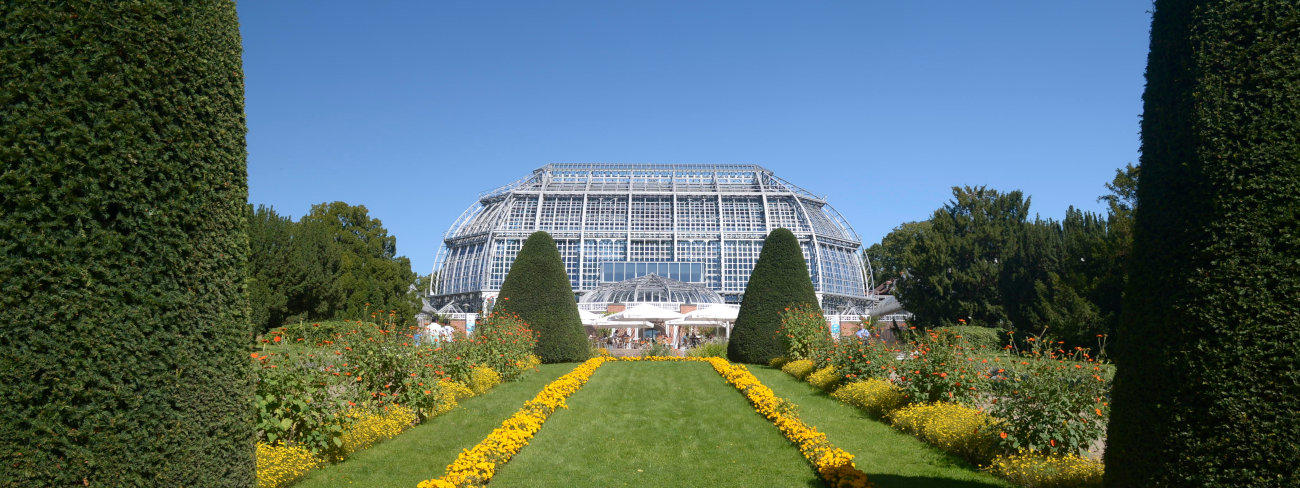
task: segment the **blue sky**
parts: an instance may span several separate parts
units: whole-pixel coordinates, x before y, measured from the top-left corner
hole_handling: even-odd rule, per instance
[[[398,238],[398,252],[411,258],[415,272],[428,274],[443,232],[480,191],[512,181],[549,162],[739,162],[760,164],[797,184],[827,197],[870,245],[902,222],[923,219],[948,199],[953,185],[984,185],[1031,194],[1035,213],[1059,218],[1070,204],[1094,211],[1115,168],[1136,160],[1150,5],[1146,1],[708,2],[551,2],[277,1],[240,2],[247,98],[250,200],[298,218],[314,203],[338,200],[364,205]]]

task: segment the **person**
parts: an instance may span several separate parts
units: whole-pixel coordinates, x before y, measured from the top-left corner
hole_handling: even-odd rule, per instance
[[[867,341],[871,336],[869,329],[864,325],[860,326],[856,333],[856,336],[863,341]]]

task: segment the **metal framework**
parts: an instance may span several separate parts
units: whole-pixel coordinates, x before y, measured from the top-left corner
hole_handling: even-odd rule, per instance
[[[687,283],[653,274],[648,275],[622,281],[605,283],[584,294],[581,298],[581,303],[629,303],[662,302],[696,304],[724,303],[723,296],[699,284]]]
[[[791,183],[756,165],[636,164],[579,163],[547,165],[512,183],[485,192],[449,227],[433,266],[438,278],[429,291],[438,306],[455,301],[463,309],[480,310],[494,299],[522,243],[533,231],[546,230],[555,239],[575,293],[585,293],[606,282],[653,274],[704,285],[732,303],[739,303],[766,234],[777,228],[787,228],[797,236],[819,297],[828,311],[865,307],[869,302],[860,251],[861,240],[846,220],[821,197]]]

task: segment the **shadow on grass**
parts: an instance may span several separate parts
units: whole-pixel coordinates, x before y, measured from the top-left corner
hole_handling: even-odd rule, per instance
[[[894,475],[890,474],[874,474],[868,473],[868,480],[878,488],[905,487],[930,488],[1001,488],[1002,485],[977,481],[959,480],[935,477]]]

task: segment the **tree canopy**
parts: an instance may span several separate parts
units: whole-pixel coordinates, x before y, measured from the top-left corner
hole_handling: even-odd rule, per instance
[[[915,315],[914,324],[925,327],[957,325],[960,320],[971,324],[1034,333],[1045,331],[1074,345],[1096,346],[1099,334],[1109,334],[1118,319],[1125,280],[1125,270],[1132,234],[1133,191],[1139,170],[1131,164],[1117,171],[1114,180],[1105,186],[1112,191],[1099,199],[1110,207],[1107,217],[1070,208],[1062,220],[1030,218],[1030,200],[1019,191],[1003,192],[983,187],[953,187],[953,198],[925,221],[903,224],[865,251],[876,271],[878,281],[898,276],[896,292],[904,307]]]
[[[250,297],[252,313],[257,328],[262,331],[297,320],[323,320],[337,318],[370,319],[369,313],[392,314],[401,321],[411,318],[420,307],[416,276],[411,270],[408,258],[397,255],[396,238],[388,234],[381,221],[370,216],[366,207],[339,202],[313,205],[310,212],[296,223],[266,207],[250,208]]]

